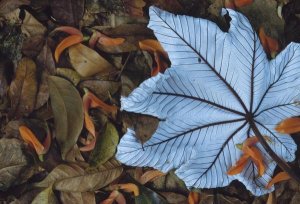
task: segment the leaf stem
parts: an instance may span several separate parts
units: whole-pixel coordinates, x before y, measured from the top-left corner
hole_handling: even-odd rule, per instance
[[[266,141],[258,129],[254,121],[251,120],[250,122],[249,120],[250,126],[257,137],[259,141],[270,156],[278,165],[282,170],[288,173],[291,177],[293,179],[299,184],[300,184],[300,179],[297,175],[288,164],[275,153]]]

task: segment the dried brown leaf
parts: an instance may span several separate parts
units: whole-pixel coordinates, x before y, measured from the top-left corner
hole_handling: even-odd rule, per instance
[[[36,66],[33,60],[32,60],[28,58],[23,58],[19,62],[15,77],[10,86],[9,91],[9,95],[11,102],[11,115],[17,118],[22,116],[25,115],[25,116],[32,112],[35,106],[36,100],[37,89],[36,72]]]

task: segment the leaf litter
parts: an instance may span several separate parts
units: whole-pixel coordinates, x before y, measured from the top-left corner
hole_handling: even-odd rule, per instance
[[[216,22],[226,31],[228,23],[220,14],[220,8],[227,6],[241,12],[249,19],[269,58],[279,57],[290,41],[298,41],[296,26],[299,22],[297,11],[300,8],[296,0],[282,1],[256,1],[238,0],[232,1],[204,0],[198,2],[193,0],[172,1],[166,0],[155,0],[73,1],[69,0],[57,1],[29,1],[19,0],[9,1],[3,0],[0,4],[0,44],[1,50],[0,91],[0,114],[1,118],[0,155],[1,164],[0,171],[0,200],[29,203],[121,203],[228,203],[263,203],[271,200],[279,202],[295,202],[299,193],[298,184],[285,172],[276,167],[275,174],[267,169],[275,167],[273,159],[263,149],[259,140],[254,142],[236,141],[235,150],[240,154],[232,164],[222,170],[227,173],[234,166],[234,176],[244,171],[247,164],[257,170],[253,176],[258,179],[264,178],[266,172],[271,180],[258,188],[272,187],[275,183],[275,194],[255,196],[239,183],[234,181],[227,187],[209,189],[205,188],[195,189],[187,188],[183,181],[177,177],[173,170],[164,173],[146,166],[134,168],[137,158],[132,158],[132,166],[125,165],[116,160],[117,146],[129,127],[136,132],[137,140],[142,149],[147,152],[147,144],[154,138],[157,130],[166,119],[123,111],[120,100],[121,96],[127,96],[146,79],[168,73],[170,68],[175,64],[173,55],[165,45],[161,46],[152,31],[146,27],[149,21],[149,7],[153,5],[170,12],[204,18]],[[281,134],[279,139],[290,137],[282,134],[291,134],[298,146],[299,121],[296,117],[290,118],[277,114],[273,130]],[[271,148],[276,144],[274,140],[269,138],[268,132],[262,132],[263,137]],[[298,172],[300,166],[297,159],[290,163],[291,170]],[[84,97],[87,90],[91,93],[89,105],[85,110]],[[285,95],[276,95],[277,100],[284,100]],[[219,138],[227,133],[219,131]],[[168,99],[164,98],[160,103],[167,103]],[[166,106],[167,110],[172,106],[171,102]],[[275,117],[268,115],[265,120]],[[47,125],[40,129],[42,123]],[[86,123],[87,117],[91,126]],[[173,49],[179,50],[180,46]]]

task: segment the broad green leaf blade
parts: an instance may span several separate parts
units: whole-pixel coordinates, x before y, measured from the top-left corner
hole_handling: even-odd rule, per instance
[[[97,138],[96,144],[94,149],[91,154],[89,163],[93,166],[98,166],[103,164],[107,161],[112,157],[114,156],[118,142],[119,142],[119,136],[117,131],[115,127],[112,123],[109,122],[105,125],[104,132],[100,134]]]
[[[227,11],[231,18],[229,32],[222,32],[217,25],[207,20],[172,14],[151,6],[149,25],[168,54],[171,61],[171,67],[164,74],[160,74],[145,81],[128,96],[121,99],[122,110],[152,115],[161,119],[159,126],[151,139],[142,145],[136,138],[134,130],[129,129],[120,142],[117,152],[117,159],[128,165],[137,166],[150,166],[165,172],[177,168],[176,174],[191,188],[211,188],[225,186],[235,179],[240,181],[255,195],[262,195],[274,190],[264,188],[272,176],[276,164],[260,144],[256,145],[263,156],[266,171],[261,177],[257,177],[258,170],[253,162],[249,160],[242,173],[232,176],[227,175],[228,169],[234,165],[242,155],[242,151],[236,148],[236,144],[241,144],[248,138],[254,136],[253,128],[255,123],[261,134],[269,137],[271,141],[269,145],[278,156],[286,161],[293,161],[295,157],[296,146],[292,138],[286,135],[278,135],[275,131],[275,126],[282,118],[300,115],[300,107],[295,104],[299,102],[300,86],[300,73],[297,69],[297,65],[300,58],[300,51],[299,44],[293,44],[289,46],[271,62],[267,59],[256,33],[252,28],[248,20],[241,14],[232,10],[223,10],[224,15]]]
[[[51,102],[51,106],[53,111],[55,127],[55,135],[61,149],[62,158],[64,159],[66,155],[70,150],[76,143],[80,133],[83,127],[83,106],[81,97],[75,87],[68,81],[62,78],[54,76],[49,76],[48,80],[49,90]]]

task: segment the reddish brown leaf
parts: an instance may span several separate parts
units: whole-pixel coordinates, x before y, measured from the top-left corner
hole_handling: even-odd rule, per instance
[[[129,14],[129,15],[134,16],[143,16],[143,7],[147,4],[142,0],[123,0],[124,5],[126,10]]]
[[[188,200],[188,204],[196,204],[200,203],[201,200],[200,193],[192,191],[189,193]]]
[[[234,0],[234,3],[235,7],[239,8],[242,7],[249,5],[253,3],[253,0]]]
[[[83,38],[83,36],[81,35],[73,35],[69,36],[62,40],[58,45],[55,50],[54,57],[56,62],[58,62],[60,56],[65,49],[71,46],[79,43],[82,42]]]
[[[140,49],[153,53],[156,51],[160,53],[167,59],[168,59],[168,55],[167,54],[164,50],[160,43],[156,40],[151,39],[147,39],[145,40],[139,41],[139,45]]]
[[[266,187],[267,188],[269,188],[276,183],[281,182],[279,181],[284,181],[292,178],[285,172],[281,172],[279,173],[274,177],[270,180]]]
[[[277,125],[275,129],[280,133],[285,134],[290,134],[295,133],[300,131],[300,118],[296,117],[292,118],[289,118],[284,120]]]
[[[263,162],[263,158],[260,151],[255,147],[254,146],[252,147],[246,146],[243,150],[245,154],[250,156],[252,161],[254,162],[258,169],[258,173],[260,177],[261,176],[264,174],[265,170],[266,169],[264,164]]]
[[[279,44],[277,40],[270,37],[266,35],[265,31],[264,31],[263,27],[260,27],[259,32],[259,37],[263,47],[265,51],[273,57],[278,53],[279,49]]]

